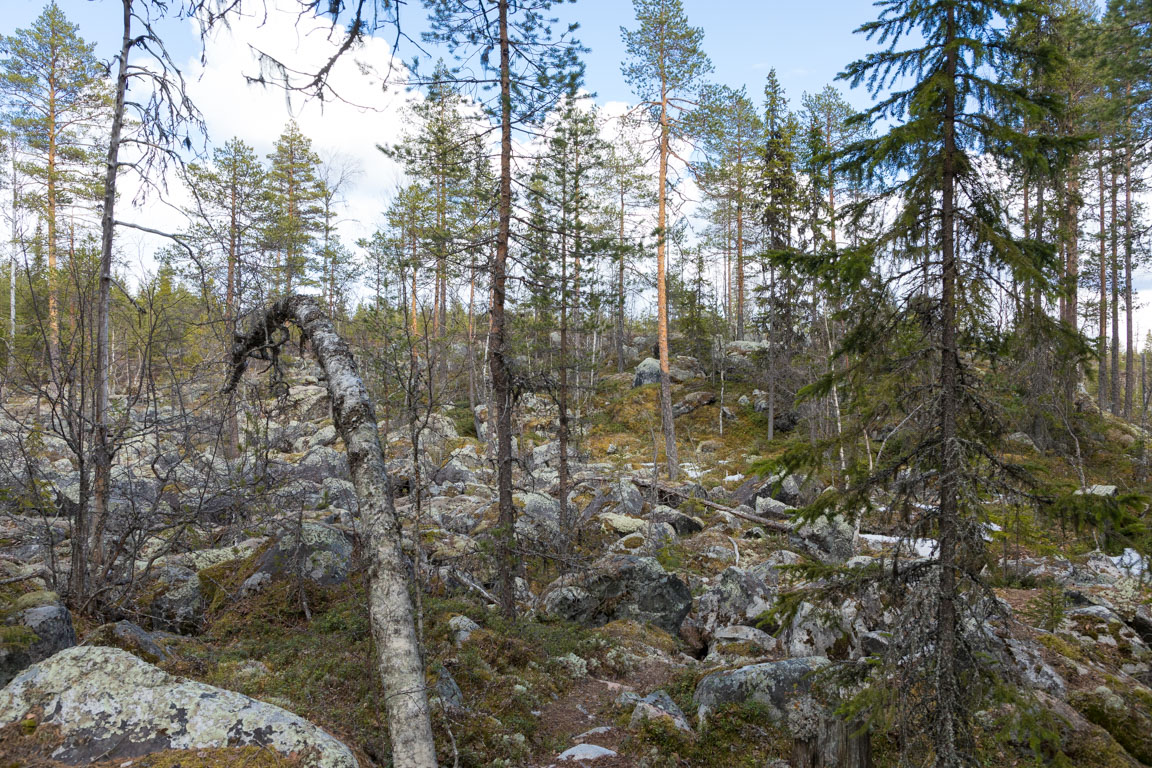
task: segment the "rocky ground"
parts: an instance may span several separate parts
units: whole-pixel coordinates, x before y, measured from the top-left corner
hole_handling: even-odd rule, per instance
[[[517,412],[517,536],[524,553],[516,621],[500,618],[493,600],[494,474],[487,456],[486,414],[449,407],[430,415],[416,472],[406,427],[385,435],[419,593],[420,622],[442,761],[463,766],[784,766],[798,748],[820,753],[825,766],[848,754],[871,753],[875,765],[894,765],[896,745],[886,732],[859,733],[835,714],[837,695],[822,674],[884,652],[900,621],[878,590],[831,607],[805,603],[775,612],[796,584],[789,565],[812,560],[866,569],[895,546],[882,521],[797,520],[794,513],[824,490],[819,478],[764,472],[798,423],[797,413],[777,414],[778,441],[766,442],[766,395],[736,378],[720,390],[691,358],[678,358],[674,398],[688,481],[671,488],[652,483],[652,434],[659,431],[652,361],[599,381],[577,440],[568,518],[576,521],[567,559],[555,558],[562,538],[554,410],[544,398],[527,394]],[[131,542],[130,598],[105,625],[72,615],[52,590],[69,562],[67,503],[55,517],[10,504],[0,529],[0,764],[133,766],[294,765],[339,768],[388,764],[379,683],[373,669],[355,495],[321,381],[300,368],[286,397],[270,405],[246,456],[230,463],[207,441],[143,440],[123,451],[116,477],[124,528],[146,521]],[[988,528],[991,549],[1004,548],[982,634],[988,661],[1027,693],[979,713],[980,743],[988,765],[1152,766],[1152,620],[1138,556],[1111,556],[1055,531],[1033,532],[1025,545],[1007,540],[1005,520]],[[79,482],[65,447],[40,434],[30,460],[7,463],[13,499],[31,488],[75,502]],[[1133,429],[1097,416],[1101,454],[1135,440]],[[1121,458],[1099,463],[1095,495],[1119,494],[1107,475]],[[1052,462],[1019,435],[1014,447],[1044,471]],[[740,342],[729,349],[733,369],[745,366],[756,345]],[[904,558],[931,557],[932,542],[921,541]],[[23,443],[12,419],[2,448]],[[1038,701],[1041,720],[1024,716]]]

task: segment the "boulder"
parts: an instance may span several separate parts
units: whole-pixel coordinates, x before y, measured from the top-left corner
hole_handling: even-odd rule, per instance
[[[1031,452],[1037,452],[1037,446],[1031,437],[1026,432],[1018,431],[1005,436],[1005,440],[1018,450],[1025,450]]]
[[[40,592],[27,595],[17,602],[16,610],[6,617],[0,632],[0,685],[5,685],[22,670],[64,649],[74,646],[77,640],[70,613],[66,607],[58,602],[54,593]]]
[[[289,411],[293,416],[301,421],[317,421],[327,418],[330,414],[330,407],[327,390],[324,386],[304,384],[290,387],[286,399],[286,404]]]
[[[283,535],[259,557],[255,573],[264,573],[273,577],[294,574],[323,586],[341,583],[348,577],[353,551],[352,543],[343,532],[331,526],[314,522],[304,522],[298,531],[293,529]]]
[[[149,663],[155,663],[171,658],[171,652],[158,642],[158,635],[147,631],[132,622],[124,620],[118,622],[104,625],[84,637],[85,646],[110,646],[124,650]]]
[[[693,517],[665,505],[657,505],[647,517],[648,521],[667,523],[673,527],[678,535],[683,536],[691,535],[703,530],[704,524],[699,518]]]
[[[856,547],[856,529],[841,515],[830,516],[822,515],[812,520],[799,523],[795,528],[795,534],[805,550],[826,563],[843,563],[853,557]]]
[[[702,391],[691,393],[687,395],[679,402],[673,406],[673,412],[675,416],[685,415],[705,406],[710,405],[716,402],[716,396],[713,392]]]
[[[522,510],[515,524],[516,535],[521,539],[541,543],[555,540],[560,535],[560,503],[556,498],[540,493],[514,494],[514,504]]]
[[[782,722],[795,702],[807,697],[810,692],[814,675],[832,664],[827,658],[817,656],[796,658],[744,666],[736,669],[718,671],[705,676],[697,685],[693,699],[699,710],[699,717],[703,720],[708,712],[722,705],[755,702],[762,705],[773,722]]]
[[[349,510],[355,512],[359,506],[359,499],[356,493],[354,485],[348,480],[335,477],[327,477],[321,482],[321,495],[324,502],[330,507]]]
[[[635,727],[647,720],[659,720],[668,722],[681,731],[691,731],[691,727],[684,713],[665,691],[659,690],[639,700],[634,709],[630,721],[630,726]]]
[[[558,755],[557,760],[563,762],[577,761],[581,762],[594,761],[603,758],[609,758],[618,756],[615,751],[593,744],[579,744],[568,749]]]
[[[544,595],[543,605],[545,612],[590,626],[600,626],[617,619],[629,619],[652,624],[674,635],[691,608],[692,598],[688,585],[677,576],[667,573],[654,558],[613,554],[600,559],[584,572],[563,577],[549,586]]]
[[[611,531],[619,535],[624,536],[634,533],[645,531],[649,524],[643,519],[612,513],[602,513],[597,516],[601,523],[602,528],[606,531]]]
[[[612,500],[616,503],[616,512],[631,516],[639,516],[644,509],[645,499],[635,484],[623,477],[613,487],[610,495]]]
[[[65,650],[23,671],[0,694],[0,727],[23,721],[29,717],[39,718],[38,726],[50,726],[60,743],[51,756],[56,760],[79,766],[95,761],[127,761],[159,751],[258,746],[290,755],[308,756],[304,764],[316,768],[358,768],[356,759],[347,747],[316,726],[283,709],[236,693],[172,676],[118,648],[80,646]]]
[[[319,484],[331,477],[347,479],[351,476],[346,454],[326,446],[314,446],[295,467],[295,473],[298,478]]]
[[[660,382],[660,365],[657,359],[649,357],[641,361],[634,370],[633,388]]]
[[[763,568],[751,569],[729,567],[720,574],[717,584],[700,597],[696,614],[698,620],[707,631],[713,632],[722,627],[738,624],[749,624],[774,606],[777,594],[775,572]]]
[[[149,618],[152,629],[170,631],[182,634],[194,634],[199,631],[203,623],[205,607],[201,587],[201,581],[196,571],[176,564],[171,564],[160,568],[150,588],[145,591],[142,607],[144,614]]]

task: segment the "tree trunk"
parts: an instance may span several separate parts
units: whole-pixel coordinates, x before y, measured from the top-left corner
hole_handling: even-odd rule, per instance
[[[625,304],[625,196],[626,192],[625,183],[621,179],[620,194],[620,206],[618,228],[618,236],[619,258],[617,280],[616,336],[617,372],[623,372],[625,367],[624,350]]]
[[[393,764],[399,768],[436,768],[437,764],[430,720],[423,665],[417,641],[406,559],[401,547],[401,527],[395,509],[373,407],[349,347],[313,296],[287,296],[274,303],[238,338],[232,354],[232,369],[228,389],[233,390],[245,371],[250,353],[271,343],[273,331],[289,323],[297,324],[324,372],[336,428],[345,444],[351,474],[359,502],[359,513],[367,535],[368,568],[371,630],[377,651],[377,666],[384,688]]]
[[[230,213],[229,246],[227,265],[225,307],[225,328],[226,340],[225,344],[226,362],[229,360],[231,348],[237,331],[237,322],[236,267],[238,255],[238,204],[235,186],[241,181],[233,176],[230,192]],[[234,460],[239,454],[239,428],[235,396],[230,396],[225,404],[226,412],[225,457]]]
[[[1124,267],[1126,327],[1126,343],[1124,387],[1124,417],[1131,421],[1135,379],[1133,367],[1134,361],[1134,330],[1132,284],[1133,253],[1132,212],[1132,150],[1129,141],[1125,150],[1125,172]]]
[[[500,95],[501,113],[500,186],[499,192],[496,252],[492,267],[492,302],[489,347],[496,438],[499,527],[498,539],[499,595],[502,613],[511,619],[515,614],[515,509],[512,498],[512,452],[511,448],[513,399],[511,376],[505,353],[505,330],[506,267],[509,251],[512,199],[512,105],[509,24],[510,0],[499,0]]]
[[[1118,210],[1118,181],[1115,165],[1112,170],[1111,187],[1111,201],[1112,243],[1110,268],[1111,282],[1111,317],[1112,323],[1111,356],[1111,412],[1115,415],[1119,415],[1122,407],[1120,384],[1119,357],[1119,291],[1118,268],[1119,231]]]
[[[112,453],[109,424],[109,370],[110,366],[109,325],[117,173],[119,166],[118,156],[124,119],[127,82],[127,62],[131,47],[132,0],[122,0],[122,43],[118,59],[114,107],[105,168],[99,288],[96,322],[97,330],[95,364],[96,368],[94,402],[94,450],[93,459],[94,481],[92,533],[90,551],[92,565],[99,567],[103,562],[103,533],[109,506]],[[79,600],[83,592],[82,588],[74,597]]]
[[[957,720],[959,693],[956,675],[956,657],[958,649],[957,564],[959,529],[959,476],[961,460],[957,428],[957,411],[960,392],[956,330],[956,294],[957,270],[955,248],[955,182],[957,149],[955,136],[956,98],[954,89],[945,88],[943,136],[941,294],[940,421],[941,471],[939,509],[939,574],[937,616],[936,703],[934,743],[937,767],[958,768],[961,764],[957,739],[961,724]],[[949,83],[956,82],[958,55],[953,43],[956,33],[955,9],[949,6],[946,32],[945,77]]]
[[[46,214],[48,268],[47,272],[49,327],[48,352],[49,362],[49,377],[55,380],[59,359],[59,311],[56,273],[57,269],[57,163],[58,159],[56,93],[55,85],[53,81],[49,86],[48,103],[48,154]],[[52,58],[55,67],[56,55]],[[52,80],[56,74],[53,70]]]
[[[1099,314],[1098,319],[1099,327],[1097,351],[1098,355],[1098,393],[1097,398],[1098,406],[1102,412],[1107,406],[1107,372],[1106,368],[1108,335],[1108,307],[1106,255],[1107,238],[1106,231],[1106,206],[1105,155],[1101,147],[1098,175],[1099,195]]]
[[[674,415],[672,410],[668,332],[668,301],[666,281],[666,244],[667,238],[666,221],[666,190],[669,150],[669,137],[668,98],[665,93],[661,100],[658,199],[657,284],[658,312],[658,343],[660,374],[660,406],[665,445],[665,453],[669,477],[674,483],[678,475],[678,455],[675,437]]]

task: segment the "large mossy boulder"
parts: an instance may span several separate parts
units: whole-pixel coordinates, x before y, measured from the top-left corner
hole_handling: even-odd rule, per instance
[[[306,522],[297,528],[291,528],[258,557],[255,573],[265,573],[272,577],[297,576],[323,586],[338,584],[346,580],[350,572],[353,549],[352,543],[344,532],[332,526],[314,522]]]
[[[831,664],[827,658],[817,656],[796,658],[750,665],[711,673],[699,681],[694,694],[694,701],[699,709],[699,716],[703,719],[707,713],[725,705],[754,702],[762,705],[773,721],[780,722],[784,720],[796,702],[809,697],[816,674]]]
[[[313,724],[281,708],[236,693],[170,675],[118,648],[80,646],[64,650],[20,673],[0,694],[0,727],[20,723],[26,728],[51,728],[44,733],[54,741],[53,760],[80,766],[96,761],[125,761],[165,750],[192,750],[255,746],[296,757],[301,764],[315,768],[357,768],[357,761],[346,746]]]
[[[654,558],[617,554],[604,557],[594,563],[587,571],[563,577],[549,586],[544,597],[544,609],[550,614],[591,626],[600,626],[619,619],[629,619],[654,625],[672,634],[677,633],[681,623],[691,608],[692,598],[688,585],[677,576],[666,572]]]
[[[196,570],[177,564],[167,564],[158,569],[154,579],[144,591],[140,601],[140,610],[151,629],[169,631],[181,634],[196,634],[203,626],[206,606],[200,578]]]
[[[70,613],[66,607],[59,602],[55,594],[50,592],[34,592],[23,596],[7,610],[0,629],[0,686],[5,685],[21,671],[31,665],[48,657],[61,650],[75,645],[77,640]]]

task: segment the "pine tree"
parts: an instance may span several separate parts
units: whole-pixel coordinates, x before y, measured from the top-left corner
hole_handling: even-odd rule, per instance
[[[270,293],[274,295],[290,295],[294,290],[316,284],[317,265],[315,258],[316,239],[323,227],[322,187],[319,175],[321,161],[312,148],[312,141],[301,132],[295,120],[289,122],[275,144],[273,152],[268,156],[271,215],[266,237],[268,245],[275,254],[275,262]]]
[[[59,363],[60,321],[58,276],[61,229],[66,208],[93,204],[100,195],[97,165],[100,151],[98,132],[107,117],[110,105],[109,94],[93,44],[85,42],[54,1],[47,6],[29,29],[22,29],[0,41],[0,89],[6,98],[8,121],[28,155],[17,164],[23,177],[35,185],[20,201],[44,221],[48,276],[48,348],[53,368]]]
[[[200,284],[202,294],[223,308],[222,359],[228,362],[242,312],[249,307],[245,288],[261,273],[259,259],[263,252],[263,234],[268,222],[266,175],[253,149],[236,137],[214,151],[211,166],[190,165],[187,170],[188,187],[194,201],[188,212],[192,224],[187,238],[196,246],[195,259],[179,248],[172,252],[182,268],[180,273]],[[231,459],[239,454],[239,425],[233,404],[227,404],[225,453]]]
[[[573,355],[571,347],[572,330],[580,327],[582,297],[587,291],[581,289],[581,278],[589,257],[597,250],[592,242],[598,228],[595,218],[599,204],[598,193],[602,181],[600,169],[607,163],[607,146],[599,137],[595,113],[583,107],[570,95],[560,106],[557,121],[543,155],[537,161],[533,198],[541,202],[539,227],[542,235],[537,255],[550,273],[548,282],[555,286],[554,301],[549,302],[558,314],[559,347],[557,364],[559,369],[556,397],[558,412],[558,480],[561,503],[561,555],[566,555],[573,522],[569,519],[567,500],[571,486],[569,471],[571,395],[571,381],[573,370],[578,375],[578,355]]]
[[[736,339],[743,340],[745,334],[747,289],[746,285],[747,257],[755,230],[749,225],[753,206],[752,202],[759,163],[757,157],[763,137],[763,128],[753,102],[742,88],[737,90],[722,86],[707,88],[702,101],[704,107],[696,111],[696,119],[703,124],[696,131],[701,137],[700,147],[706,157],[698,173],[704,188],[712,192],[713,196],[724,199],[731,214],[733,229],[731,238],[734,256],[735,282],[734,314]]]
[[[770,273],[761,290],[761,324],[769,345],[767,366],[768,386],[768,440],[774,439],[778,396],[778,388],[782,383],[781,371],[789,369],[792,346],[793,311],[796,307],[795,280],[786,259],[773,258],[787,253],[793,246],[793,231],[800,193],[800,185],[796,170],[799,121],[788,109],[788,102],[775,70],[770,70],[764,89],[763,145],[761,149],[756,202],[763,231],[763,248]]]
[[[638,26],[633,30],[621,29],[627,56],[622,72],[658,131],[657,226],[657,330],[661,376],[660,407],[669,479],[676,480],[679,466],[671,399],[667,281],[668,199],[669,162],[673,155],[672,144],[685,137],[686,119],[692,110],[696,96],[713,66],[702,48],[703,30],[688,24],[681,0],[632,0]]]
[[[490,266],[492,304],[489,340],[489,355],[496,438],[499,532],[500,599],[502,612],[508,617],[515,615],[515,510],[512,497],[512,430],[513,390],[512,371],[506,350],[506,310],[508,263],[512,233],[514,128],[538,124],[565,94],[573,93],[583,78],[583,66],[578,57],[583,50],[573,36],[576,24],[555,35],[552,26],[556,21],[547,15],[557,0],[424,0],[432,15],[427,40],[452,46],[459,61],[479,60],[483,77],[478,83],[482,90],[496,93],[495,98],[484,102],[485,111],[500,127],[500,162],[494,254]],[[477,83],[476,75],[453,70],[453,79]]]
[[[466,101],[448,66],[441,59],[436,65],[426,85],[426,96],[411,108],[416,128],[397,145],[380,148],[387,154],[402,162],[409,177],[429,186],[434,208],[434,220],[426,232],[429,253],[434,263],[432,314],[434,338],[440,339],[445,335],[448,309],[448,291],[454,259],[458,255],[471,222],[468,202],[477,158],[484,155],[485,151],[473,122],[465,115]]]
[[[642,239],[635,230],[636,212],[651,203],[651,181],[645,170],[646,162],[627,124],[622,124],[609,149],[607,164],[611,177],[612,195],[612,216],[615,222],[616,236],[611,249],[616,274],[614,307],[615,323],[614,339],[617,362],[617,372],[623,372],[625,367],[625,333],[629,262],[638,258],[642,250]]]

